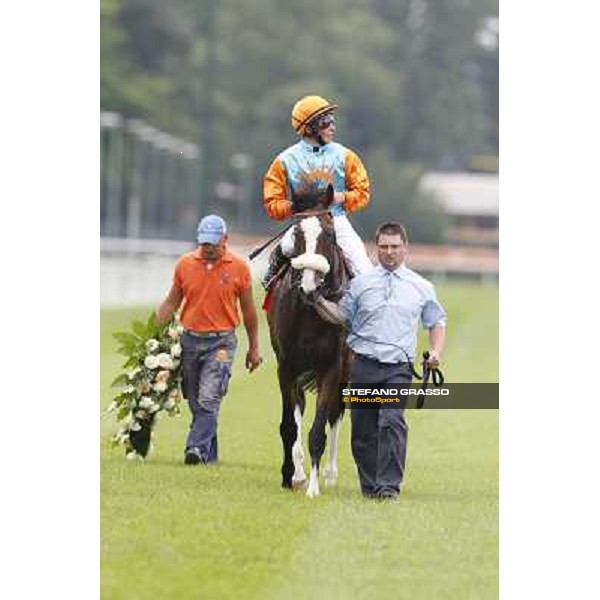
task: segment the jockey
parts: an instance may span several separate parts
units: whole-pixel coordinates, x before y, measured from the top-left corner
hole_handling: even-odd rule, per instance
[[[286,149],[277,156],[266,173],[263,186],[263,201],[266,212],[272,219],[283,220],[295,213],[311,208],[316,200],[324,196],[329,185],[333,186],[334,196],[330,211],[333,217],[336,240],[344,255],[349,262],[355,276],[371,269],[373,265],[367,254],[364,244],[352,226],[345,213],[363,209],[369,201],[370,192],[368,175],[360,159],[356,153],[333,140],[336,131],[334,112],[338,106],[319,96],[305,96],[294,105],[291,117],[292,127],[301,138],[297,143]],[[270,264],[262,285],[267,289],[275,275],[287,260],[279,243],[271,256]]]

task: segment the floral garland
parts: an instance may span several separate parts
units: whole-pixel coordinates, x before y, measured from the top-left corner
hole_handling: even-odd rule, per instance
[[[150,437],[156,415],[161,411],[165,411],[170,417],[180,413],[182,370],[180,337],[184,329],[174,318],[163,324],[159,323],[153,311],[146,323],[139,321],[132,321],[132,332],[117,332],[112,335],[121,344],[117,351],[127,357],[123,367],[124,371],[113,381],[112,386],[120,390],[109,405],[107,412],[115,412],[117,419],[121,424],[119,431],[113,436],[112,441],[114,446],[125,445],[128,459],[139,460],[144,459],[149,449]]]

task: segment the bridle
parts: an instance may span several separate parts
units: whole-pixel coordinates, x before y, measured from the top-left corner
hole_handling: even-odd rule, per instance
[[[335,298],[339,299],[345,290],[345,283],[343,275],[340,271],[339,279],[339,283],[336,288],[332,287],[336,273],[336,269],[341,270],[345,268],[341,255],[341,250],[337,245],[335,233],[333,226],[328,227],[323,225],[319,217],[330,214],[328,209],[311,210],[313,209],[294,214],[295,220],[294,226],[299,225],[302,220],[306,218],[315,217],[319,220],[321,228],[321,232],[318,237],[324,236],[328,244],[331,248],[331,257],[324,257],[330,264],[329,271],[322,275],[322,280],[318,288],[319,294],[327,298]],[[292,288],[298,288],[298,283],[293,282],[294,277],[292,275]],[[311,304],[306,301],[306,294],[303,294],[304,303]]]
[[[265,243],[251,251],[248,256],[249,260],[252,260],[275,242],[282,238],[288,230],[297,225],[303,218],[323,215],[328,213],[329,209],[325,209],[321,210],[309,210],[293,214],[291,218],[291,222],[282,230],[267,240]]]

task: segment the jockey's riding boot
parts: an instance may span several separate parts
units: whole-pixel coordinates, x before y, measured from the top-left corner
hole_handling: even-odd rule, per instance
[[[263,289],[268,290],[275,276],[288,260],[281,249],[280,245],[277,245],[270,257],[270,260],[268,268],[262,281]]]

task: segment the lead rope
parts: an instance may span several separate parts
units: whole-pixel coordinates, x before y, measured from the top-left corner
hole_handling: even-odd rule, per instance
[[[431,377],[434,387],[440,387],[444,382],[444,377],[442,371],[437,367],[430,368],[427,362],[430,357],[429,351],[423,352],[422,371],[423,372],[422,379],[421,390],[425,391],[429,382],[430,377]],[[425,401],[425,393],[419,395],[417,401],[417,408],[419,409],[423,408]]]

